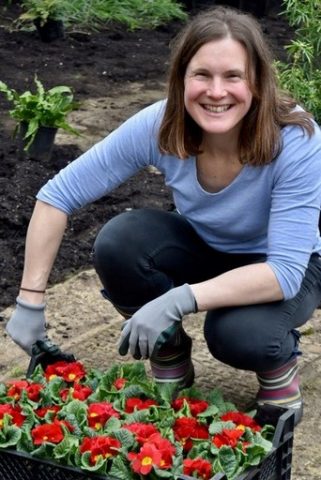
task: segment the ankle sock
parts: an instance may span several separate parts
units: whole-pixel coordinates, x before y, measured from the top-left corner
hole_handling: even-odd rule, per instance
[[[268,372],[257,373],[257,377],[260,387],[257,396],[257,405],[268,404],[275,405],[286,408],[292,408],[298,410],[302,410],[302,399],[299,386],[299,382],[297,358],[294,358],[286,364],[279,368]]]
[[[167,343],[161,347],[157,354],[150,359],[151,370],[155,381],[159,383],[173,382],[178,383],[181,389],[190,387],[194,381],[194,368],[191,358],[192,344],[192,340],[183,329],[179,329],[172,341]]]

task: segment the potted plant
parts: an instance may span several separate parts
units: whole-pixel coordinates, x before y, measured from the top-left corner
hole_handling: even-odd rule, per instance
[[[59,38],[64,38],[64,25],[63,21],[64,17],[64,0],[23,0],[21,4],[24,11],[19,17],[19,22],[32,22],[35,26],[42,41],[46,42],[50,42]]]
[[[8,87],[5,83],[0,81],[0,90],[12,104],[13,108],[9,112],[10,116],[17,122],[14,133],[14,136],[18,138],[20,155],[26,152],[33,158],[39,160],[50,159],[52,148],[57,130],[61,128],[72,134],[79,135],[79,132],[68,123],[66,117],[70,112],[78,107],[78,103],[74,101],[71,88],[67,86],[56,86],[46,91],[43,85],[37,77],[35,76],[36,92],[26,91],[20,94],[15,90]]]

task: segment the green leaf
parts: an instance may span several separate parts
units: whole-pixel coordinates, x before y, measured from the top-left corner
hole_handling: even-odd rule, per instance
[[[62,441],[57,445],[56,446],[53,451],[53,457],[58,460],[60,460],[65,459],[68,464],[72,465],[72,462],[70,462],[70,458],[74,455],[79,445],[79,437],[77,437],[73,435],[66,435]]]
[[[214,468],[216,473],[222,471],[220,472],[225,472],[228,478],[232,478],[237,471],[239,467],[239,462],[236,455],[234,450],[228,446],[222,446],[219,450],[218,455],[214,463]]]
[[[102,456],[98,456],[96,463],[93,466],[90,461],[90,457],[91,453],[88,451],[82,455],[81,460],[81,468],[82,468],[89,471],[95,472],[102,471],[106,465],[106,461]]]
[[[153,469],[158,478],[165,478],[173,480],[173,473],[167,470],[154,467]]]
[[[250,466],[255,466],[259,465],[264,457],[265,457],[266,453],[265,449],[262,446],[258,445],[251,445],[247,447],[246,452],[246,459],[243,465],[244,468],[248,468]]]
[[[3,427],[0,437],[0,447],[2,448],[6,448],[14,446],[18,443],[21,437],[22,433],[20,429],[18,427],[14,426],[9,426],[4,429]]]
[[[135,438],[133,434],[128,430],[123,428],[113,433],[114,437],[118,440],[119,440],[123,448],[128,450],[133,446],[135,442]]]
[[[109,435],[120,430],[122,426],[122,422],[117,418],[113,416],[108,419],[108,420],[105,424],[103,429],[103,433]]]
[[[156,386],[156,391],[157,399],[169,405],[170,405],[171,402],[174,396],[174,394],[177,390],[177,384],[175,383],[157,383]]]
[[[58,417],[66,420],[70,422],[74,427],[79,428],[83,426],[83,425],[87,425],[87,413],[88,407],[86,403],[78,400],[72,400],[64,406],[59,412]]]
[[[198,414],[198,417],[214,417],[218,414],[219,410],[219,408],[215,405],[209,405],[207,409],[204,411]]]
[[[121,456],[117,456],[113,459],[111,467],[109,471],[110,476],[113,477],[117,478],[119,480],[128,480],[132,478],[132,472],[130,467],[129,462],[122,457]]]
[[[233,429],[235,428],[235,424],[231,421],[219,421],[215,420],[210,424],[209,429],[209,433],[212,435],[214,435],[222,432],[223,429]]]
[[[21,437],[19,441],[18,442],[16,447],[18,451],[28,452],[29,453],[35,449],[35,447],[33,443],[30,431],[30,428],[21,431]]]

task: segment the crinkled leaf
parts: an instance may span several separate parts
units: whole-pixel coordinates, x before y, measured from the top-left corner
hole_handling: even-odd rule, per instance
[[[228,478],[228,479],[232,479],[235,475],[239,468],[239,460],[235,451],[232,447],[226,446],[222,446],[219,451],[217,457],[214,462],[213,466],[216,473],[221,472],[225,472]]]
[[[4,383],[0,383],[0,399],[3,399],[1,398],[6,397],[6,393],[7,389],[6,385]]]
[[[66,385],[64,381],[60,377],[56,377],[50,381],[47,388],[49,394],[51,398],[53,403],[61,404],[62,402],[60,394],[60,391],[64,388],[66,388]]]
[[[173,480],[173,473],[170,471],[163,469],[159,469],[161,468],[154,467],[153,469],[157,476],[157,478],[165,478]]]
[[[255,432],[254,435],[254,440],[255,444],[260,446],[264,449],[265,453],[268,453],[272,448],[272,442],[264,438],[257,432]]]
[[[0,429],[0,447],[2,448],[6,448],[14,446],[18,443],[21,437],[22,433],[20,429],[17,427],[12,425],[5,428]]]
[[[235,429],[235,424],[231,421],[220,421],[214,420],[209,426],[209,433],[212,435],[214,435],[222,432],[223,429]]]
[[[267,440],[271,442],[272,442],[274,435],[275,431],[275,427],[267,424],[268,425],[264,425],[260,432],[261,436]]]
[[[211,457],[211,442],[202,440],[198,442],[194,442],[194,444],[191,450],[189,451],[188,456],[190,458],[198,458],[196,457],[206,458]]]
[[[219,408],[215,405],[209,405],[206,410],[198,414],[198,417],[215,417],[219,412]]]
[[[243,466],[244,468],[248,468],[250,466],[254,466],[259,465],[266,454],[266,451],[262,446],[258,445],[251,445],[246,448],[246,458],[244,462],[243,461]]]
[[[129,423],[127,424],[139,422],[143,423],[147,423],[149,420],[149,413],[148,409],[144,409],[142,410],[138,410],[130,414],[127,414],[125,418],[125,423]]]
[[[72,459],[79,445],[79,437],[77,437],[73,435],[66,435],[62,441],[54,448],[53,453],[54,458],[61,461],[63,458],[68,465],[72,465],[73,464]]]
[[[98,472],[102,472],[106,467],[106,461],[103,457],[99,455],[95,464],[93,466],[90,461],[90,456],[91,454],[88,450],[86,453],[85,451],[81,458],[81,468],[82,468],[89,471]]]
[[[111,416],[105,424],[103,430],[104,434],[110,435],[111,434],[120,430],[122,426],[122,422],[117,418],[115,416]]]
[[[118,440],[119,440],[123,448],[128,450],[129,449],[133,446],[135,442],[135,438],[132,432],[124,428],[123,428],[115,432],[114,433],[114,437]]]
[[[156,397],[158,401],[164,402],[169,405],[170,405],[171,402],[174,396],[174,394],[177,390],[177,384],[173,383],[158,383],[156,386],[157,397]]]
[[[111,467],[109,471],[110,476],[116,478],[120,480],[127,480],[131,478],[132,478],[132,472],[128,461],[122,457],[118,455],[113,459]]]
[[[61,409],[59,413],[59,418],[65,418],[66,420],[70,419],[71,423],[72,422],[76,421],[79,426],[83,425],[87,423],[87,413],[88,407],[84,402],[77,400],[72,400]]]
[[[18,451],[28,452],[32,452],[35,448],[32,439],[30,428],[21,431],[21,437],[19,441],[18,442],[16,447]]]
[[[31,452],[31,455],[35,456],[35,457],[47,459],[52,459],[53,457],[53,449],[54,449],[56,445],[48,442],[49,443],[44,443]]]

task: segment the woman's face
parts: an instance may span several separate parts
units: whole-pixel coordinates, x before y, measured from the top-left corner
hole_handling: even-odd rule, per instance
[[[226,38],[205,43],[195,54],[190,61],[186,69],[184,97],[185,108],[193,119],[202,129],[204,133],[212,136],[228,134],[229,140],[233,134],[238,138],[243,119],[249,110],[251,106],[253,96],[249,87],[247,76],[248,57],[245,49],[241,43],[230,38]]]

